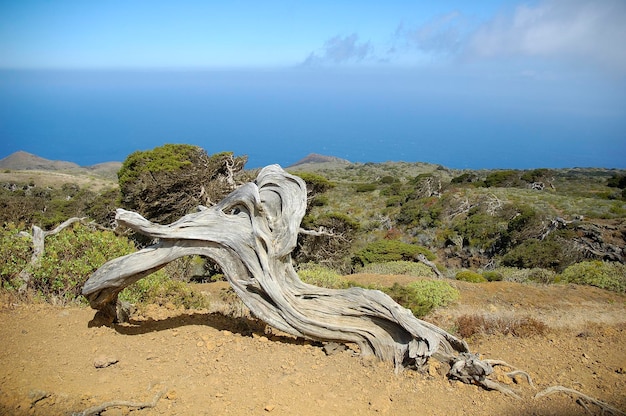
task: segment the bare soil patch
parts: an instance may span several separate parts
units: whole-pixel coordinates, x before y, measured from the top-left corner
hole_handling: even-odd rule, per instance
[[[69,415],[112,400],[149,403],[157,396],[156,407],[139,409],[126,406],[108,407],[102,415],[323,415],[425,414],[432,415],[577,415],[589,414],[574,398],[561,394],[533,400],[535,393],[555,384],[573,388],[626,412],[626,297],[594,288],[573,286],[538,286],[499,282],[476,284],[456,282],[462,297],[455,305],[435,312],[428,319],[448,329],[452,329],[456,317],[470,313],[500,313],[537,317],[550,326],[549,334],[542,337],[520,338],[500,335],[476,336],[468,340],[471,348],[490,358],[501,359],[530,373],[537,387],[533,389],[524,381],[512,386],[524,399],[519,401],[502,394],[446,380],[444,369],[434,364],[424,374],[411,371],[395,374],[390,364],[360,359],[353,349],[327,356],[320,344],[282,335],[255,320],[228,317],[208,310],[184,311],[166,307],[151,307],[134,317],[131,323],[110,328],[89,326],[95,312],[87,308],[12,303],[5,297],[0,308],[0,332],[3,338],[0,353],[0,415]],[[219,304],[219,292],[224,285],[220,283],[195,286]],[[592,414],[601,414],[600,408],[588,406]],[[373,277],[355,276],[363,282]],[[397,278],[377,276],[390,282]]]

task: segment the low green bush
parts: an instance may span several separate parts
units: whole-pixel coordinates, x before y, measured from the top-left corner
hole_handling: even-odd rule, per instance
[[[406,275],[420,277],[436,277],[436,276],[432,269],[424,264],[408,261],[391,261],[393,262],[375,263],[366,264],[362,269],[358,270],[361,273],[365,273],[385,275]]]
[[[310,172],[297,172],[293,174],[298,176],[306,182],[307,190],[311,195],[317,195],[335,187],[335,184],[327,179],[327,178],[319,174]]]
[[[616,292],[622,293],[626,292],[626,265],[620,263],[600,261],[587,261],[574,264],[566,268],[560,275],[561,280],[566,282],[584,285],[589,285]]]
[[[14,289],[24,283],[18,276],[22,269],[31,276],[28,287],[43,299],[63,303],[81,299],[80,294],[83,285],[90,275],[107,261],[135,251],[134,245],[127,238],[116,236],[113,232],[93,229],[78,223],[54,235],[48,236],[45,240],[44,252],[38,264],[34,265],[29,264],[32,253],[32,242],[30,238],[22,236],[18,227],[8,223],[2,230],[0,250],[2,288]]]
[[[520,283],[534,282],[547,284],[559,282],[556,272],[547,269],[539,268],[533,268],[527,269],[512,267],[499,267],[487,273],[495,273],[503,277],[501,280]],[[483,272],[483,276],[489,280],[485,275]]]
[[[360,193],[367,192],[371,192],[376,190],[377,188],[376,184],[371,183],[367,183],[365,184],[360,184],[356,185],[355,190]]]
[[[456,280],[459,280],[474,283],[478,283],[487,282],[487,279],[480,274],[479,273],[467,270],[463,270],[456,273],[456,277],[455,275]]]
[[[520,173],[514,170],[503,170],[499,171],[493,171],[489,173],[485,179],[484,183],[486,187],[509,187],[518,185]]]
[[[486,280],[490,282],[497,281],[502,281],[504,277],[502,274],[496,271],[486,271],[482,273],[482,275]]]
[[[502,265],[521,268],[540,268],[557,270],[565,261],[564,250],[562,242],[551,239],[542,240],[534,239],[528,239],[519,245],[513,248],[502,257]]]
[[[416,281],[404,286],[396,283],[391,287],[382,288],[382,291],[386,293],[395,301],[404,307],[410,309],[415,316],[420,317],[424,316],[434,309],[440,307],[448,305],[459,298],[459,292],[448,283],[441,280],[427,280],[425,279]]]
[[[166,275],[164,271],[160,270],[134,283],[126,288],[120,293],[119,298],[130,303],[143,305],[150,304],[156,304],[162,306],[171,304],[175,306],[190,309],[198,309],[207,307],[209,304],[208,299],[192,289],[190,285],[182,281],[173,279]]]
[[[15,289],[21,285],[21,281],[19,281],[18,277],[20,273],[26,266],[29,260],[32,249],[32,244],[30,239],[24,235],[20,235],[21,227],[13,223],[9,223],[4,226],[0,232],[0,277],[1,287],[7,289]]]
[[[413,261],[419,254],[423,254],[428,260],[434,260],[436,257],[432,252],[424,247],[412,244],[405,243],[398,240],[379,240],[368,244],[364,249],[357,252],[353,257],[353,264],[357,264],[366,265],[370,263],[379,263],[395,261]]]
[[[300,268],[297,273],[302,281],[309,284],[321,287],[335,289],[340,289],[347,288],[351,286],[348,280],[332,269],[313,263],[307,263],[299,266]]]

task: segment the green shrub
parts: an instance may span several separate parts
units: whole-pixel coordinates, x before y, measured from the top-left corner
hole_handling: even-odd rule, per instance
[[[502,280],[507,281],[520,283],[533,282],[548,284],[557,282],[557,277],[556,272],[547,269],[539,268],[526,269],[511,267],[499,267],[487,273],[495,273],[502,276]]]
[[[490,282],[497,281],[502,281],[505,277],[500,273],[496,271],[487,271],[482,273],[483,278]]]
[[[400,224],[411,226],[435,227],[439,222],[441,216],[442,210],[440,206],[434,205],[439,201],[435,196],[430,198],[412,199],[401,205],[401,208],[395,219]]]
[[[459,298],[459,292],[448,283],[441,280],[419,280],[403,286],[396,283],[391,287],[381,289],[398,303],[404,307],[410,309],[415,316],[422,317],[429,313],[433,309],[447,305]]]
[[[535,170],[526,171],[521,175],[520,179],[526,182],[530,183],[537,182],[549,176],[553,176],[555,174],[550,170],[545,168],[533,169]]]
[[[360,184],[356,185],[355,190],[360,193],[369,192],[375,191],[377,188],[376,184],[371,183],[368,183],[364,184]]]
[[[332,188],[336,185],[330,181],[325,177],[321,175],[315,173],[307,172],[297,172],[293,174],[298,176],[305,181],[307,188],[308,193],[311,195],[317,195],[323,193]]]
[[[616,292],[626,292],[626,265],[619,263],[607,262],[595,260],[597,261],[587,261],[574,264],[566,268],[560,276],[562,281],[584,285],[594,286]]]
[[[307,263],[300,266],[300,270],[297,271],[298,275],[303,282],[316,286],[334,289],[340,289],[347,288],[351,286],[349,282],[335,271],[329,268],[313,263]]]
[[[129,155],[118,172],[119,185],[123,189],[127,183],[132,182],[137,180],[143,172],[166,172],[177,171],[192,165],[191,158],[200,149],[196,146],[181,144],[166,144],[148,151],[137,151]]]
[[[392,176],[387,175],[380,178],[379,183],[384,184],[391,184],[399,181],[398,180],[398,179]]]
[[[405,201],[405,197],[401,196],[392,196],[386,199],[385,206],[388,207],[400,207]]]
[[[480,274],[479,273],[467,270],[457,272],[455,277],[457,281],[458,280],[474,283],[482,283],[487,281],[487,279]]]
[[[540,283],[545,284],[551,284],[557,282],[556,278],[557,274],[553,270],[549,270],[541,268],[533,268],[527,271],[528,275],[527,279],[532,282]]]
[[[509,187],[517,185],[519,181],[519,172],[512,170],[504,170],[500,171],[495,171],[488,174],[484,182],[486,187]]]
[[[424,264],[408,261],[390,261],[392,262],[378,263],[371,263],[364,266],[363,268],[358,271],[361,273],[365,273],[385,275],[404,275],[420,277],[436,277],[436,276],[432,269]]]
[[[489,250],[493,248],[502,237],[506,230],[507,225],[503,219],[485,212],[481,212],[479,208],[474,208],[469,211],[466,219],[460,218],[456,220],[453,226],[453,230],[463,237],[464,243],[477,248],[485,250]]]
[[[394,261],[399,261],[403,260],[408,261],[414,260],[419,254],[423,254],[428,260],[433,260],[437,257],[431,251],[421,246],[405,243],[398,240],[379,240],[368,244],[364,249],[357,252],[353,257],[353,264],[358,264],[365,265],[371,263],[380,263]]]
[[[502,264],[506,266],[522,268],[541,268],[557,270],[562,264],[564,260],[563,244],[553,239],[540,240],[536,239],[528,239],[519,245],[513,248],[502,257]]]
[[[75,224],[73,227],[66,229],[55,235],[47,237],[45,241],[45,250],[40,262],[31,272],[32,278],[31,287],[46,299],[59,298],[69,301],[77,299],[80,295],[82,287],[89,276],[107,261],[130,253],[136,250],[134,246],[126,237],[119,237],[110,231],[93,230],[81,224]]]
[[[0,236],[0,283],[2,288],[11,289],[17,288],[21,283],[17,278],[21,271],[25,268],[29,261],[32,249],[32,244],[29,238],[20,234],[20,227],[12,223],[8,223],[2,228]]]
[[[119,298],[134,304],[146,305],[147,304],[156,304],[162,306],[171,304],[178,307],[182,307],[188,309],[196,309],[208,307],[208,300],[200,294],[196,292],[186,283],[182,281],[172,279],[162,270],[160,270],[134,283],[123,290],[120,294]]]
[[[620,174],[614,173],[607,181],[607,186],[612,187],[614,187],[622,189],[626,189],[626,174]]]
[[[452,184],[460,184],[476,182],[478,179],[477,175],[474,173],[464,173],[460,175],[452,178],[451,181]]]

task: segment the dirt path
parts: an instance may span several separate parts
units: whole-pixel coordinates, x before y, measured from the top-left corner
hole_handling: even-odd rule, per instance
[[[154,408],[132,409],[126,406],[107,408],[102,415],[356,415],[386,414],[391,415],[566,415],[589,414],[574,399],[561,394],[539,399],[531,398],[537,392],[524,382],[514,387],[524,397],[523,401],[447,380],[442,369],[431,366],[425,375],[408,370],[397,376],[389,365],[361,359],[350,350],[327,356],[319,345],[275,334],[257,322],[226,317],[206,311],[185,312],[156,307],[135,318],[132,324],[114,327],[88,327],[94,311],[86,308],[63,308],[46,305],[15,305],[4,303],[0,311],[0,415],[69,415],[112,400],[150,402],[163,391]],[[504,360],[531,373],[538,390],[557,384],[576,389],[626,412],[626,297],[595,289],[566,286],[548,288],[507,283],[483,285],[460,284],[462,296],[458,304],[432,315],[435,321],[452,323],[455,316],[477,310],[541,316],[554,329],[545,337],[520,338],[498,335],[477,337],[469,340],[470,347],[486,356]],[[600,409],[590,406],[595,415]]]

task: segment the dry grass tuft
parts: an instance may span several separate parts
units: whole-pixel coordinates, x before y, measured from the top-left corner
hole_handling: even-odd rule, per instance
[[[515,317],[480,315],[465,315],[459,316],[456,320],[457,333],[463,338],[468,338],[477,335],[490,335],[497,334],[510,335],[524,338],[528,337],[545,335],[548,330],[548,326],[544,323],[532,317]]]

